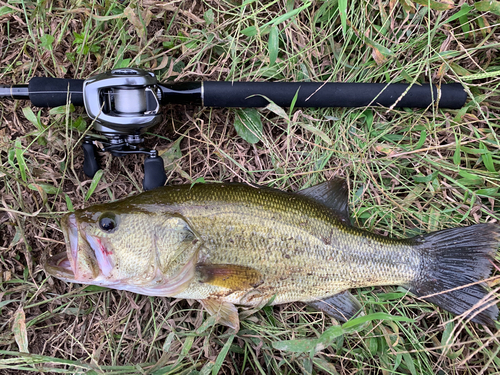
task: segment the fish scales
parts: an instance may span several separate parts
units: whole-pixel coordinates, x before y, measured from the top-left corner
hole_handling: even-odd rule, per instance
[[[371,233],[351,225],[347,205],[347,189],[344,180],[335,179],[296,193],[286,193],[275,189],[255,187],[243,184],[201,184],[164,187],[115,202],[97,205],[67,215],[61,222],[67,243],[67,251],[49,258],[45,267],[48,273],[67,281],[99,285],[148,295],[196,299],[211,313],[219,316],[219,322],[237,330],[239,326],[238,312],[234,305],[260,306],[271,301],[275,304],[302,301],[340,320],[346,320],[356,315],[363,307],[347,290],[351,288],[388,285],[401,285],[420,296],[456,314],[463,314],[473,321],[492,326],[498,315],[498,308],[493,304],[482,308],[487,291],[476,282],[490,276],[493,256],[500,242],[500,227],[496,224],[482,224],[461,228],[454,228],[406,239],[396,239]]]

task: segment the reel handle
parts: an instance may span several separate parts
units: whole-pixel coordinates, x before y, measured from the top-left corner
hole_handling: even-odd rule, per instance
[[[164,185],[167,179],[164,167],[163,159],[159,157],[156,150],[138,149],[125,142],[114,146],[110,145],[102,150],[105,151],[110,152],[116,156],[123,156],[129,154],[144,154],[148,155],[144,162],[144,172],[143,187],[145,191],[157,188]],[[82,145],[84,153],[84,158],[83,169],[86,176],[93,178],[96,172],[100,169],[96,155],[96,149],[92,142],[92,138],[88,137]]]

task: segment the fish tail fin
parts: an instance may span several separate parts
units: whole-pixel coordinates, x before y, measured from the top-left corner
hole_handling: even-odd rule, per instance
[[[493,264],[493,258],[500,244],[500,225],[490,223],[444,230],[412,238],[416,242],[423,259],[421,271],[419,277],[410,284],[410,291],[427,301],[431,302],[457,315],[463,314],[472,321],[481,324],[494,327],[499,313],[495,297],[488,293],[480,281],[489,277]]]

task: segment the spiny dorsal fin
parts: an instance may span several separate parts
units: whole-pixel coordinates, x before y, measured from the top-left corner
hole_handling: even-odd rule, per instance
[[[260,272],[253,268],[244,266],[228,264],[209,264],[200,263],[196,267],[201,282],[233,290],[244,290],[254,288],[263,283],[263,277]]]
[[[346,181],[341,178],[335,178],[331,180],[296,192],[299,194],[314,200],[328,207],[334,211],[342,222],[346,225],[351,225],[348,204],[348,193],[349,193]]]
[[[353,317],[359,312],[363,315],[361,303],[348,291],[345,291],[321,300],[307,302],[307,304],[318,310],[322,311],[329,316],[341,321],[347,321]]]
[[[234,329],[237,332],[239,329],[239,321],[238,310],[233,304],[226,302],[213,298],[207,298],[200,301],[203,306],[211,315],[215,315],[219,323]]]

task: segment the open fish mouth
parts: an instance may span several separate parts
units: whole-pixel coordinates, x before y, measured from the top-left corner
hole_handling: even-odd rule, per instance
[[[78,253],[78,228],[75,214],[71,214],[62,219],[62,227],[67,246],[67,251],[55,255],[47,259],[45,266],[46,271],[50,274],[56,277],[67,280],[75,280],[75,275],[77,267]]]

